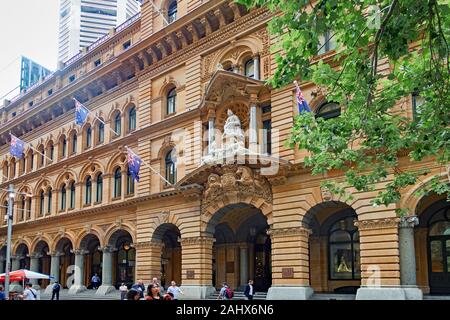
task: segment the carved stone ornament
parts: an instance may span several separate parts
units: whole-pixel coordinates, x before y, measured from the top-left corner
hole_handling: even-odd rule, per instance
[[[333,199],[333,195],[331,191],[328,188],[324,187],[320,187],[322,199],[324,201],[331,201]]]
[[[257,172],[253,172],[253,170],[246,166],[227,165],[227,166],[222,167],[221,174],[215,173],[211,173],[208,178],[203,198],[202,206],[207,207],[215,202],[219,201],[228,195],[226,193],[236,192],[243,196],[258,196],[270,203],[272,203],[272,194],[270,185],[266,178]]]

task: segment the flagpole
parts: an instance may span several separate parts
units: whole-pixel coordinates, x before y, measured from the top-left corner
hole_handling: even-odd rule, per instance
[[[73,98],[75,101],[79,103],[87,110],[88,114],[92,114],[91,115],[105,126],[106,126],[106,124],[102,119],[97,116],[92,112],[83,104],[80,102],[75,98]],[[119,136],[119,134],[114,130],[110,127],[109,126],[109,130],[113,132],[116,136]]]
[[[160,176],[160,178],[168,184],[175,188],[176,188],[174,184],[170,183],[169,181],[158,172],[150,165],[144,160],[141,158],[142,163],[148,167],[155,173]],[[128,146],[125,146],[126,149],[135,155],[137,155],[133,152],[132,148],[131,150]]]
[[[44,154],[39,151],[33,147],[28,143],[26,143],[29,147],[37,153],[41,155],[46,158],[52,162],[53,162],[53,159],[52,159],[48,157]],[[20,140],[20,139],[11,133],[10,134],[11,136],[15,138]]]

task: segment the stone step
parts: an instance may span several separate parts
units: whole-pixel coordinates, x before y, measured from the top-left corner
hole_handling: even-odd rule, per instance
[[[450,300],[450,294],[448,295],[430,295],[426,294],[428,295],[423,295],[423,300]]]
[[[311,300],[355,300],[356,296],[357,295],[351,294],[343,294],[325,293],[314,293],[310,299]]]
[[[253,299],[256,300],[266,300],[267,294],[266,292],[258,292],[254,295]],[[245,300],[246,298],[243,292],[237,291],[234,292],[233,300]],[[219,291],[214,292],[216,293],[211,294],[208,298],[210,300],[215,300],[217,299],[219,295]]]

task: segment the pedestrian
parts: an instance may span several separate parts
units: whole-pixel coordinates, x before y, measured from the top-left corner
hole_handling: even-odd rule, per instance
[[[22,300],[37,300],[37,293],[35,289],[33,289],[31,284],[29,283],[28,282],[25,286],[25,289],[22,295],[21,295],[18,297]]]
[[[160,292],[160,288],[156,286],[152,287],[150,292],[147,292],[147,295],[146,300],[151,300],[162,301],[161,293]]]
[[[167,293],[171,293],[173,296],[173,300],[178,300],[179,298],[179,294],[184,295],[183,291],[177,286],[175,281],[171,281],[171,286],[167,289]]]
[[[126,295],[126,300],[140,300],[140,292],[137,290],[132,288],[132,289],[129,290]]]
[[[174,297],[174,295],[173,294],[169,292],[170,293],[168,293],[163,296],[163,300],[166,301],[170,301],[175,300]]]
[[[0,301],[2,300],[6,300],[5,294],[3,290],[4,290],[2,286],[0,286]]]
[[[121,297],[121,300],[125,300],[128,290],[127,285],[126,287],[125,283],[122,283],[120,287],[119,288],[120,293]]]
[[[57,301],[58,299],[59,301],[59,295],[61,287],[59,283],[57,282],[59,281],[55,281],[55,282],[52,287],[52,296],[51,300],[54,300],[55,296]]]
[[[147,293],[148,295],[150,294],[152,289],[154,288],[158,288],[158,293],[159,291],[160,298],[162,298],[162,292],[161,292],[163,288],[161,286],[156,277],[155,276],[152,280],[152,282],[148,285],[147,289]]]
[[[92,288],[94,289],[98,289],[99,283],[100,283],[100,279],[98,275],[96,274],[98,273],[95,273],[91,280],[92,284]]]
[[[229,293],[231,290],[226,282],[224,282],[222,287],[219,293],[218,298],[218,299],[227,300],[231,299],[233,297],[226,293]]]
[[[139,292],[140,296],[140,298],[144,298],[144,294],[145,288],[143,281],[143,280],[139,279],[137,283],[132,286],[132,290],[133,289]]]
[[[254,290],[253,284],[253,280],[249,280],[247,285],[246,286],[244,290],[244,295],[246,296],[247,300],[253,300],[253,297],[255,293]]]

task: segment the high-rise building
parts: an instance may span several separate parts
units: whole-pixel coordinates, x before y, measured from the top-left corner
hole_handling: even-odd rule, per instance
[[[127,20],[140,11],[140,3],[136,0],[60,0],[59,41],[59,47],[58,60],[63,62],[67,60],[78,53],[80,49],[88,46],[107,33],[113,28]]]

